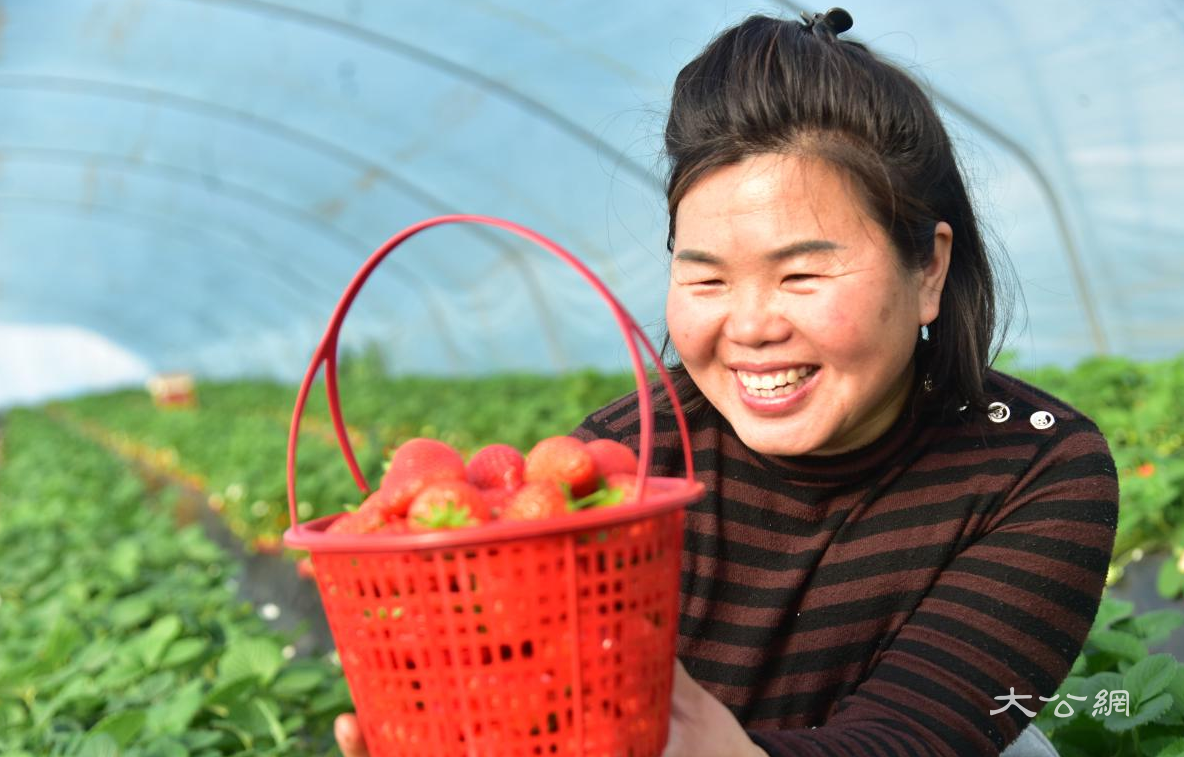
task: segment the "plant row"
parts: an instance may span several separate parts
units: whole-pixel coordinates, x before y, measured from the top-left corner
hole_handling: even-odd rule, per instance
[[[6,558],[0,586],[0,751],[10,757],[65,755],[140,757],[327,754],[332,748],[332,718],[352,706],[338,666],[329,660],[294,660],[289,638],[268,630],[249,605],[235,600],[236,566],[194,526],[177,530],[170,509],[177,499],[176,487],[150,491],[125,463],[96,444],[66,430],[43,413],[17,409],[6,416],[0,484],[0,538]]]
[[[276,545],[289,522],[285,474],[288,434],[297,387],[269,382],[242,381],[226,383],[198,383],[196,407],[163,410],[154,406],[144,391],[126,391],[84,397],[54,406],[51,410],[81,426],[112,447],[132,451],[147,462],[204,485],[212,505],[246,544],[266,547]],[[467,456],[490,443],[502,442],[525,450],[544,437],[570,433],[589,412],[636,387],[632,376],[585,372],[556,377],[521,375],[452,379],[414,377],[392,378],[375,371],[365,370],[346,360],[341,369],[342,412],[350,428],[351,445],[367,481],[376,488],[392,449],[411,437],[432,437],[445,441]],[[332,424],[322,383],[311,394],[302,424],[297,460],[297,492],[302,520],[329,514],[360,503],[364,498],[346,467]]]
[[[1184,757],[1184,666],[1170,654],[1150,654],[1148,649],[1165,640],[1184,623],[1184,613],[1166,609],[1134,616],[1132,603],[1104,597],[1083,649],[1065,680],[1034,720],[1049,737],[1062,757],[1094,757],[1101,754],[1116,757]]]
[[[100,427],[114,445],[130,448],[188,478],[205,483],[212,505],[223,510],[229,524],[247,544],[275,545],[288,522],[284,471],[287,439],[295,386],[258,381],[199,384],[197,407],[167,411],[154,407],[145,392],[131,391],[82,398],[62,405],[62,413]],[[361,470],[374,486],[390,450],[410,437],[425,436],[443,439],[467,455],[488,443],[504,442],[525,450],[543,437],[570,432],[591,410],[635,388],[632,375],[585,372],[556,377],[518,375],[477,378],[388,377],[374,360],[345,358],[341,370],[342,408]],[[1155,550],[1170,554],[1159,574],[1159,592],[1167,598],[1184,595],[1184,404],[1176,401],[1184,392],[1184,356],[1165,362],[1137,362],[1120,358],[1092,359],[1070,369],[1015,370],[1014,364],[1003,367],[1079,408],[1098,423],[1110,444],[1118,466],[1122,498],[1111,580],[1117,580],[1125,564]],[[343,463],[321,385],[311,396],[302,429],[297,468],[301,518],[332,513],[363,498]]]

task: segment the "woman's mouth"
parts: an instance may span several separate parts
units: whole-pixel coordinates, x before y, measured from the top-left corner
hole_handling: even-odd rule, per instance
[[[801,366],[803,367],[770,373],[752,373],[744,371],[736,371],[737,376],[745,392],[751,396],[769,398],[787,396],[803,386],[812,375],[818,370],[819,366]]]
[[[766,411],[786,409],[795,404],[806,394],[821,366],[811,365],[804,365],[784,370],[759,373],[739,370],[735,371],[740,397],[745,404],[753,408]]]

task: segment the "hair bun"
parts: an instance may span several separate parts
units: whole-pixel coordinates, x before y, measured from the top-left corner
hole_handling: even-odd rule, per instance
[[[820,29],[832,36],[836,36],[851,29],[853,25],[853,19],[850,13],[844,9],[836,7],[829,10],[824,14],[819,13],[809,14],[803,10],[801,14],[804,28],[808,31],[812,30],[816,31]]]

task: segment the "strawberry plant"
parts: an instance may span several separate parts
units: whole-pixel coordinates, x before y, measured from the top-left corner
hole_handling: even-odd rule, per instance
[[[1167,598],[1184,595],[1184,404],[1178,400],[1184,389],[1184,356],[1165,361],[1141,362],[1110,356],[1084,361],[1072,370],[1051,367],[1015,372],[1022,378],[1063,399],[1094,419],[1107,439],[1118,469],[1121,501],[1110,581],[1117,580],[1127,564],[1157,550],[1166,554],[1159,576],[1159,592]]]
[[[0,753],[10,757],[64,755],[141,757],[326,754],[332,747],[332,718],[352,706],[338,666],[319,659],[290,660],[289,638],[268,630],[250,606],[234,599],[235,569],[226,556],[193,527],[177,531],[168,508],[178,492],[172,487],[153,493],[114,456],[62,428],[41,413],[24,410],[9,412],[4,429],[4,463],[0,471],[0,535],[7,562],[0,579]]]
[[[1150,655],[1147,650],[1184,624],[1184,613],[1166,609],[1135,616],[1132,604],[1104,597],[1082,653],[1050,702],[1039,713],[1034,721],[1046,732],[1062,757],[1091,757],[1102,754],[1118,757],[1176,757],[1184,754],[1184,667],[1170,654]]]

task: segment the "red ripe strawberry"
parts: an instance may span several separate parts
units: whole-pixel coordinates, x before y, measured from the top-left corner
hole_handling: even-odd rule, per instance
[[[618,504],[636,501],[637,490],[636,481],[636,472],[632,473],[618,473],[610,475],[606,477],[606,487],[612,489],[617,489],[621,491],[621,498],[615,503]]]
[[[392,491],[381,488],[370,493],[359,507],[358,512],[367,511],[375,511],[386,523],[398,517],[397,511],[398,507]]]
[[[408,529],[413,532],[470,527],[489,521],[491,515],[480,490],[465,481],[440,481],[428,485],[416,496],[408,511],[407,518]]]
[[[550,518],[567,513],[567,500],[562,489],[558,483],[551,481],[538,481],[527,483],[513,495],[506,510],[502,513],[501,520],[537,520]]]
[[[496,488],[491,489],[482,489],[481,494],[490,513],[492,518],[496,519],[500,518],[508,506],[514,492],[508,489]]]
[[[315,569],[310,557],[304,557],[297,562],[296,567],[298,575],[302,578],[307,579],[315,579]]]
[[[465,481],[465,467],[463,457],[449,445],[438,440],[422,438],[416,438],[407,441],[396,450],[384,475],[380,489],[388,491],[388,506],[385,513],[388,518],[405,515],[413,499],[429,484],[441,481]]]
[[[408,523],[404,518],[398,518],[381,527],[376,533],[389,534],[407,534],[410,530]]]
[[[499,489],[517,490],[524,482],[523,475],[525,459],[522,453],[510,445],[502,444],[492,444],[481,449],[472,456],[466,467],[467,481],[482,489]]]
[[[572,497],[578,498],[590,493],[598,487],[598,477],[595,462],[582,441],[568,436],[558,436],[544,439],[537,443],[527,456],[525,461],[524,480],[529,483],[533,482],[550,481],[568,486]]]
[[[617,441],[609,439],[594,439],[584,445],[593,458],[599,475],[606,478],[611,475],[621,473],[636,474],[638,466],[638,458],[631,448]]]
[[[327,530],[328,533],[361,534],[371,533],[383,527],[386,523],[381,512],[376,507],[364,511],[360,509],[357,511],[348,513],[334,521]]]

